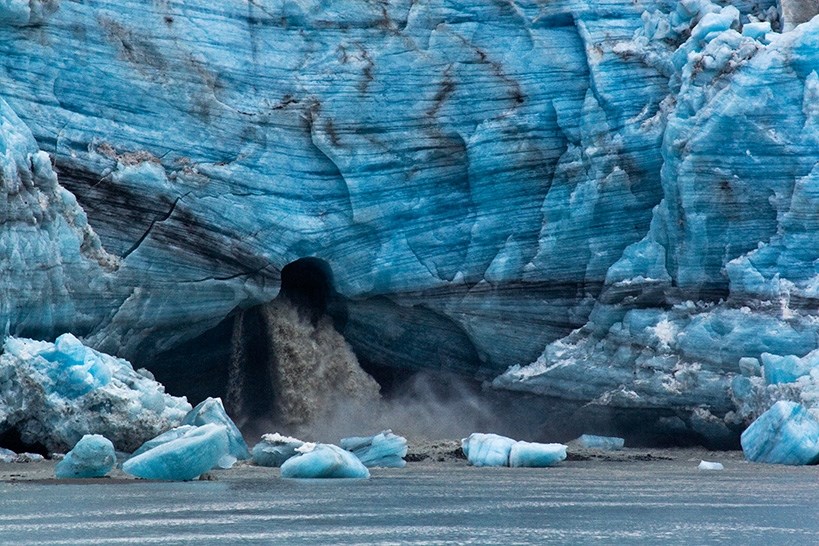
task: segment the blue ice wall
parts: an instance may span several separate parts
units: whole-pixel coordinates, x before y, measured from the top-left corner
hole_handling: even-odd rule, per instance
[[[10,243],[22,257],[19,266],[4,262],[5,320],[11,333],[75,331],[97,347],[126,356],[157,352],[208,329],[236,307],[271,300],[279,290],[279,270],[299,257],[314,256],[330,264],[335,289],[350,301],[350,318],[359,339],[387,337],[407,322],[431,333],[429,346],[449,337],[466,349],[452,360],[419,358],[408,343],[395,359],[492,377],[519,363],[495,385],[620,407],[680,407],[705,430],[744,422],[749,415],[731,389],[742,359],[772,355],[802,357],[818,346],[811,304],[819,287],[815,238],[819,24],[771,0],[740,1],[590,0],[521,1],[257,2],[37,1],[0,7],[0,96],[9,106],[2,136],[32,133],[15,155],[5,155],[4,167],[43,149],[53,159],[62,194],[77,197],[70,214],[89,219],[81,237],[59,207],[47,206],[53,228],[31,227],[27,237],[64,243],[35,255],[17,234]],[[49,286],[69,285],[74,278],[92,279],[98,290],[69,289],[44,298],[56,303],[43,315],[25,276],[41,262],[73,254],[56,270],[41,268]],[[6,214],[27,209],[10,198]],[[386,348],[362,344],[372,354]]]

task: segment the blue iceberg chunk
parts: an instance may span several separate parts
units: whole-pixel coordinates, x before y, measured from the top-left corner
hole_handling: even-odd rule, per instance
[[[243,460],[250,459],[251,456],[246,443],[240,431],[225,411],[223,404],[220,398],[211,398],[209,397],[191,410],[183,419],[183,424],[190,425],[199,426],[207,424],[216,424],[223,425],[227,430],[231,454],[238,459]]]
[[[583,434],[577,440],[580,446],[589,449],[612,450],[621,450],[624,446],[624,438],[611,437]]]
[[[764,413],[745,430],[741,437],[741,443],[746,459],[754,462],[793,465],[819,464],[819,421],[802,405],[788,401],[779,401]]]
[[[0,462],[5,463],[10,463],[16,461],[18,455],[14,451],[4,448],[0,448]]]
[[[763,370],[766,383],[773,385],[775,384],[792,383],[796,382],[799,378],[810,374],[811,370],[815,368],[819,368],[819,350],[815,350],[803,357],[798,357],[794,355],[781,356],[768,353],[762,353],[761,358],[763,365]]]
[[[116,462],[116,455],[114,447],[111,441],[100,435],[84,435],[68,454],[56,465],[55,472],[57,478],[96,478],[104,476],[113,469]]]
[[[281,477],[286,478],[313,479],[311,478],[355,478],[360,479],[369,478],[370,472],[359,459],[351,453],[331,444],[319,444],[307,443],[297,449],[298,454],[284,462],[281,467]]]
[[[190,425],[182,425],[165,432],[154,438],[146,442],[138,449],[132,453],[130,457],[132,458],[161,445],[180,438],[197,427]]]
[[[351,452],[367,467],[384,467],[401,468],[405,466],[406,462],[403,458],[407,453],[407,442],[406,438],[396,435],[389,429],[376,435],[368,437],[353,437],[342,439],[340,443],[342,448]]]
[[[284,462],[297,454],[296,450],[304,444],[304,442],[295,438],[284,436],[277,433],[263,435],[260,442],[255,445],[252,451],[252,457],[255,464],[260,466],[271,467],[280,467]]]
[[[495,434],[473,433],[467,438],[462,440],[462,448],[470,464],[474,466],[509,466],[509,457],[512,446],[516,443],[513,439]]]
[[[123,471],[134,476],[146,479],[173,481],[182,481],[194,479],[203,473],[219,465],[229,455],[229,441],[226,426],[218,424],[205,424],[188,431],[181,437],[164,443],[127,460],[122,467]]]
[[[518,441],[512,445],[509,456],[509,466],[514,467],[544,467],[553,466],[566,459],[567,453],[566,454],[567,446],[562,444],[554,443],[547,444]]]

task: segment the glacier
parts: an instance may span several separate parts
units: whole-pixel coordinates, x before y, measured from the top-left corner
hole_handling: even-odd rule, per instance
[[[401,0],[385,3],[274,0],[170,3],[142,0],[30,1],[0,3],[0,326],[10,338],[52,339],[68,331],[88,346],[150,369],[163,383],[205,397],[245,400],[265,381],[231,381],[227,368],[235,364],[251,375],[264,346],[257,334],[296,265],[312,271],[327,294],[310,304],[332,317],[334,326],[370,370],[443,370],[483,381],[495,389],[537,394],[612,433],[685,436],[716,445],[735,445],[740,432],[780,399],[819,411],[818,243],[819,149],[819,7],[814,0],[515,0]],[[73,446],[80,430],[56,443]],[[239,384],[247,396],[228,396]]]

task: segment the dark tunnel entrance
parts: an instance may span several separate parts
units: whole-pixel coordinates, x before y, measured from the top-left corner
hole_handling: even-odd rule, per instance
[[[330,311],[338,311],[331,308],[331,304],[337,303],[335,291],[333,287],[333,278],[332,271],[328,263],[318,258],[302,258],[286,265],[281,271],[281,286],[278,298],[286,299],[308,314],[314,323]],[[333,305],[334,309],[339,305]]]

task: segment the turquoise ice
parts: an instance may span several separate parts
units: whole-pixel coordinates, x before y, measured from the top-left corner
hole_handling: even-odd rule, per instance
[[[559,443],[532,443],[523,441],[519,441],[512,445],[509,455],[509,467],[537,467],[535,468],[554,466],[567,458],[567,446]]]
[[[624,447],[625,441],[623,438],[583,434],[577,439],[577,443],[582,447],[589,449],[612,450],[619,450]]]
[[[209,397],[191,410],[184,418],[182,422],[187,425],[201,426],[207,424],[216,424],[224,426],[228,434],[228,438],[230,447],[230,452],[236,459],[243,460],[249,459],[251,456],[246,443],[240,431],[233,421],[227,414],[220,398],[213,398]]]
[[[84,435],[55,467],[55,473],[57,478],[65,479],[70,478],[96,478],[103,477],[114,468],[116,461],[116,455],[113,443],[102,435]]]
[[[169,481],[184,481],[191,480],[216,467],[227,457],[231,457],[229,449],[229,436],[226,426],[219,424],[205,424],[186,431],[182,436],[160,444],[125,461],[122,466],[123,471],[139,478]]]
[[[86,346],[71,334],[63,334],[53,343],[10,337],[6,338],[0,358],[0,432],[15,428],[25,442],[42,444],[54,452],[63,452],[73,446],[86,434],[101,434],[113,442],[117,449],[127,451],[135,449],[145,441],[178,424],[191,408],[186,400],[166,394],[163,387],[145,370],[134,370],[129,362],[97,351]]]
[[[786,401],[779,401],[749,426],[742,434],[741,441],[745,457],[752,462],[795,465],[819,464],[819,419],[800,404]]]
[[[280,467],[284,462],[298,453],[296,450],[304,444],[304,442],[295,438],[273,433],[275,434],[266,434],[261,437],[261,441],[254,446],[252,450],[252,458],[254,463],[259,466],[276,467]]]
[[[462,439],[461,444],[463,451],[471,465],[475,466],[509,466],[509,454],[516,440],[495,434],[477,433],[472,433],[468,438]]]
[[[281,477],[286,478],[311,479],[363,479],[371,477],[369,471],[355,455],[337,446],[330,444],[319,444],[307,443],[296,449],[297,455],[284,462],[281,467]]]
[[[403,458],[407,453],[408,448],[406,438],[396,435],[390,430],[386,430],[376,435],[367,437],[355,437],[345,438],[340,441],[340,447],[351,452],[367,467],[386,467],[401,468],[405,466],[406,462]]]

